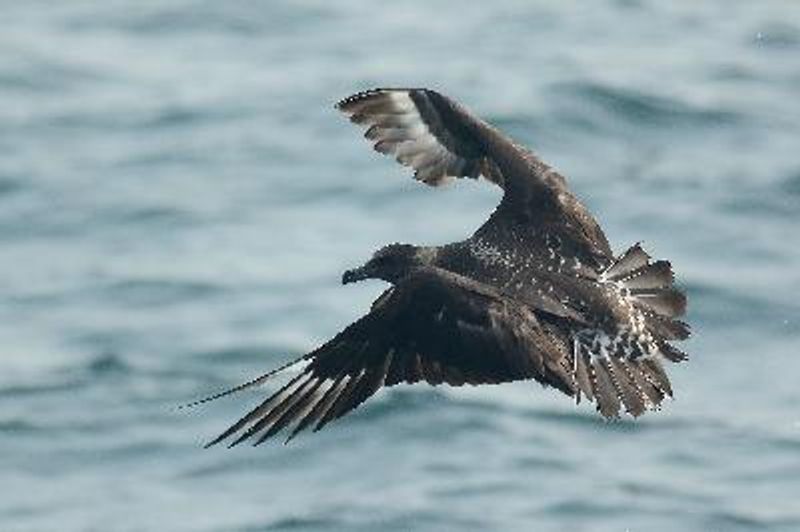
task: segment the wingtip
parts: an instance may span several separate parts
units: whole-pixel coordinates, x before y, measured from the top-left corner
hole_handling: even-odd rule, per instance
[[[227,394],[228,390],[224,392],[220,392],[220,393],[190,402],[178,405],[174,407],[174,411],[178,411],[187,410],[215,400],[225,396]]]
[[[194,401],[177,406],[175,411],[197,407],[203,404],[217,400],[239,392],[262,384],[275,375],[300,363],[307,359],[307,356],[303,356],[286,363],[251,380],[214,394]]]
[[[223,434],[216,437],[203,445],[203,449],[208,449],[215,446],[227,437]]]
[[[375,96],[388,94],[394,92],[411,92],[419,89],[402,88],[398,87],[376,87],[359,91],[339,100],[334,104],[334,108],[345,113],[352,112],[352,110],[348,110],[349,106],[356,104],[362,101]]]
[[[239,445],[243,442],[249,438],[250,434],[246,432],[234,440],[230,442],[227,446],[228,450]]]
[[[339,100],[334,104],[334,108],[338,110],[343,112],[347,112],[347,106],[357,102],[371,96],[381,92],[381,89],[368,89],[361,91],[357,92]]]
[[[288,445],[295,437],[299,435],[302,430],[301,426],[297,424],[297,426],[293,428],[293,429],[284,441],[283,443],[284,445]]]

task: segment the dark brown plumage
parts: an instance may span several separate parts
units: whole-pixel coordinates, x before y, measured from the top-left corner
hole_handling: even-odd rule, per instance
[[[258,384],[295,365],[301,369],[290,381],[207,445],[233,437],[231,445],[250,439],[257,444],[291,426],[290,438],[308,427],[316,430],[350,412],[382,387],[424,381],[433,385],[493,384],[530,378],[576,398],[594,401],[603,417],[616,417],[622,409],[635,416],[657,407],[673,392],[661,361],[681,361],[687,356],[669,343],[689,337],[689,326],[676,319],[685,312],[685,296],[673,287],[672,267],[665,261],[652,261],[638,244],[614,258],[603,231],[584,206],[570,192],[563,177],[532,154],[446,96],[426,89],[379,89],[356,94],[336,104],[354,123],[367,127],[365,135],[379,151],[414,169],[415,178],[434,187],[454,178],[483,176],[504,189],[503,199],[488,221],[465,241],[434,248],[395,243],[380,250],[363,266],[344,273],[344,284],[374,277],[393,284],[373,305],[371,311],[322,346],[286,366],[200,403]]]

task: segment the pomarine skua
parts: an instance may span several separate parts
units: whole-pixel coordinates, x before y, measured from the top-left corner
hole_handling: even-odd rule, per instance
[[[689,337],[689,326],[678,319],[686,310],[686,297],[674,287],[670,262],[651,259],[638,243],[615,257],[599,224],[567,187],[564,177],[533,154],[450,98],[432,90],[387,88],[362,91],[335,104],[353,123],[364,126],[374,149],[413,169],[415,179],[435,187],[455,178],[484,178],[503,189],[503,198],[489,219],[468,239],[439,247],[392,244],[379,249],[363,266],[344,272],[343,284],[374,278],[392,285],[373,303],[370,311],[323,345],[305,355],[244,384],[192,404],[202,403],[257,385],[297,365],[298,371],[287,383],[205,446],[231,439],[230,447],[249,439],[255,446],[289,427],[288,441],[304,429],[318,430],[353,410],[383,387],[420,382],[453,386],[491,384],[532,379],[574,398],[594,401],[602,417],[618,417],[623,410],[635,417],[658,407],[673,390],[662,363],[683,361],[688,357],[670,343]]]

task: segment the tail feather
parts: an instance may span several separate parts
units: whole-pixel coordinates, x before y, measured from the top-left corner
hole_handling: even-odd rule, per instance
[[[641,247],[639,242],[626,251],[618,258],[611,265],[604,273],[605,280],[616,281],[624,277],[634,271],[648,264],[650,257]]]
[[[673,274],[670,262],[661,260],[653,263],[645,265],[633,271],[619,280],[627,288],[631,290],[642,290],[666,288],[672,285],[673,281]]]
[[[634,417],[642,415],[645,411],[645,401],[640,390],[639,391],[634,380],[630,375],[625,359],[614,357],[608,357],[614,369],[615,382],[616,386],[626,410],[630,414]]]
[[[615,260],[599,277],[600,282],[617,291],[623,307],[627,307],[629,319],[612,329],[600,326],[581,329],[574,332],[573,376],[577,389],[590,400],[594,399],[601,414],[607,418],[618,417],[621,407],[635,418],[649,409],[657,409],[665,397],[672,396],[672,386],[660,361],[680,362],[687,358],[686,354],[668,342],[688,338],[690,334],[689,326],[676,318],[686,312],[686,296],[673,286],[674,276],[670,262],[661,260],[651,262],[650,256],[637,243]]]
[[[681,292],[674,288],[668,288],[633,294],[634,302],[639,305],[647,308],[659,315],[670,318],[680,317],[685,314],[687,303],[685,295]]]
[[[591,402],[595,402],[600,413],[607,418],[618,418],[622,408],[635,418],[649,410],[658,409],[666,396],[672,397],[672,388],[668,377],[656,355],[652,355],[631,359],[609,353],[599,355],[589,352],[587,346],[581,345],[575,355],[575,378],[578,390]]]
[[[661,260],[650,263],[650,256],[642,250],[641,246],[637,243],[615,260],[601,275],[601,280],[616,285],[625,297],[631,299],[633,303],[647,314],[653,313],[668,318],[676,318],[686,313],[686,298],[684,294],[673,286],[674,276],[670,261]],[[678,324],[673,328],[681,328]]]
[[[638,387],[647,398],[647,402],[652,409],[658,408],[665,396],[665,394],[659,386],[654,385],[652,381],[645,375],[645,371],[642,367],[641,362],[637,361],[630,362],[631,369],[631,373],[636,382]]]
[[[576,349],[573,355],[574,356],[575,378],[578,385],[578,389],[586,396],[589,401],[593,401],[594,399],[592,383],[590,371],[591,365],[589,355],[580,352]],[[576,401],[580,401],[580,393],[576,393]]]
[[[646,328],[656,336],[668,341],[673,340],[684,340],[689,338],[691,332],[688,324],[682,321],[668,318],[649,311],[644,311],[644,316]]]
[[[659,342],[659,351],[664,357],[673,362],[680,362],[688,359],[688,355],[679,349],[666,342]]]
[[[670,262],[661,260],[650,263],[650,258],[637,243],[614,261],[610,267],[603,272],[601,279],[615,284],[638,305],[662,316],[672,318],[684,315],[686,308],[686,299],[683,293],[673,287],[674,276]]]
[[[620,400],[619,393],[616,389],[612,381],[609,371],[609,364],[608,359],[598,359],[597,363],[593,364],[595,378],[594,381],[594,394],[598,405],[598,409],[603,416],[607,418],[618,417],[620,406]]]
[[[672,397],[673,395],[671,384],[667,375],[659,361],[654,358],[646,358],[642,360],[641,367],[643,375],[655,386],[663,393],[668,396]]]

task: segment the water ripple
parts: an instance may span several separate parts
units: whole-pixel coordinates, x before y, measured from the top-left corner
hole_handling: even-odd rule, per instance
[[[607,111],[619,118],[635,124],[650,127],[701,127],[731,125],[738,123],[742,118],[737,112],[725,109],[699,108],[678,100],[618,87],[614,87],[588,82],[555,84],[551,89],[553,93],[566,95],[575,100],[589,103]]]
[[[794,356],[799,335],[797,221],[800,193],[798,68],[791,68],[800,44],[796,3],[668,2],[617,1],[584,3],[579,17],[570,2],[459,5],[458,24],[442,3],[293,2],[121,1],[109,2],[5,2],[0,40],[0,396],[0,467],[8,488],[0,499],[0,530],[165,530],[203,532],[277,530],[798,530],[799,357]],[[514,385],[483,388],[399,387],[379,392],[349,417],[284,445],[203,450],[201,444],[281,385],[282,380],[199,409],[175,411],[177,405],[265,371],[317,345],[363,314],[382,287],[377,284],[338,289],[336,272],[387,240],[440,244],[464,237],[492,211],[501,191],[477,181],[435,191],[411,182],[407,170],[374,155],[329,103],[361,87],[403,84],[431,85],[453,96],[563,170],[578,196],[598,215],[613,242],[644,239],[673,263],[690,299],[691,363],[672,368],[679,402],[635,421],[603,422],[588,404],[575,405],[555,392]]]

